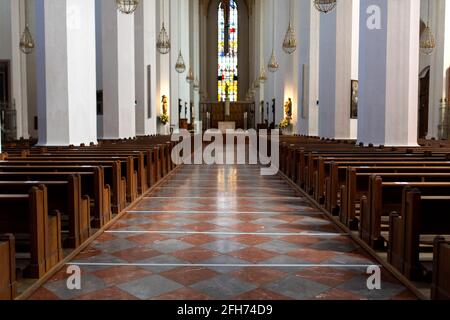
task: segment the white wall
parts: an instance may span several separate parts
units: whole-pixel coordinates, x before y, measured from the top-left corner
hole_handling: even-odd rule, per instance
[[[333,12],[321,15],[320,38],[320,59],[319,66],[320,70],[319,89],[319,135],[323,137],[339,139],[356,139],[356,121],[350,119],[350,105],[351,79],[358,80],[358,58],[359,38],[357,25],[359,25],[359,0],[339,1],[336,8]]]
[[[360,30],[361,34],[360,61],[360,99],[358,127],[358,140],[366,144],[393,146],[417,146],[418,71],[419,67],[419,26],[420,4],[419,0],[402,1],[374,0],[361,0],[361,16],[366,16],[366,9],[369,4],[377,4],[381,9],[381,17],[388,17],[382,20],[381,29],[368,30],[365,19],[361,19]]]
[[[283,51],[282,46],[289,22],[289,6],[290,0],[275,1],[275,11],[273,11],[273,0],[265,0],[263,4],[263,16],[262,21],[266,22],[263,32],[265,34],[264,49],[264,57],[265,67],[267,71],[268,79],[264,87],[264,100],[270,102],[269,113],[270,120],[269,124],[273,121],[272,116],[272,99],[276,99],[275,120],[275,125],[279,124],[281,120],[285,118],[284,109],[284,104],[288,98],[292,98],[294,118],[296,118],[296,113],[298,102],[298,76],[299,70],[295,67],[295,63],[298,59],[295,54],[289,55]],[[274,73],[269,72],[267,67],[274,47],[275,53],[279,67],[278,71]],[[293,14],[293,23],[295,29],[295,14]],[[273,40],[273,34],[275,31],[275,40]],[[275,21],[273,15],[275,12]]]
[[[171,64],[170,53],[163,55],[158,53],[156,56],[157,71],[156,75],[157,77],[156,81],[157,103],[157,114],[158,116],[162,114],[162,104],[161,102],[163,94],[169,99],[169,117],[171,114],[171,106],[170,102],[172,99],[170,89],[170,76]],[[171,37],[171,26],[169,17],[170,13],[170,0],[157,0],[157,11],[161,14],[157,14],[156,25],[157,32],[158,36],[163,21],[162,17],[164,17],[165,28],[169,35]],[[169,133],[167,126],[166,127],[160,126],[158,129],[158,133],[165,134]],[[171,44],[173,44],[173,39],[169,38],[171,39]],[[162,11],[164,6],[164,12]],[[173,50],[173,47],[170,49]]]
[[[0,0],[0,44],[1,42],[0,49],[0,59],[8,60],[11,59],[11,0]]]
[[[103,134],[99,137],[107,139],[131,138],[136,136],[135,109],[135,60],[134,47],[135,43],[134,32],[134,15],[128,15],[118,12],[115,2],[107,0],[102,0],[101,6],[102,16],[102,57],[103,93]]]
[[[156,128],[157,112],[156,108],[158,101],[156,94],[156,56],[157,52],[155,47],[156,43],[156,3],[152,1],[145,1],[140,3],[139,7],[135,13],[135,45],[136,99],[137,103],[136,112],[136,135],[148,135],[156,133]],[[151,69],[151,79],[149,84],[147,70],[148,65]],[[151,114],[149,114],[149,99],[151,99],[150,104]]]
[[[186,81],[186,77],[190,66],[190,59],[189,40],[190,36],[189,27],[189,2],[182,0],[170,0],[170,35],[172,43],[172,48],[170,53],[170,96],[169,103],[170,105],[171,125],[178,129],[179,125],[179,116],[178,99],[182,99],[183,110],[181,114],[184,118],[184,105],[186,101],[189,105],[190,99],[190,89],[189,85]],[[184,73],[180,74],[174,69],[179,55],[180,49],[183,56],[186,67],[186,71]]]
[[[28,138],[28,107],[26,87],[27,76],[26,67],[26,56],[22,54],[19,48],[19,44],[21,35],[25,26],[25,5],[24,0],[1,0],[0,5],[0,60],[8,60],[10,63],[10,75],[11,85],[10,90],[11,98],[10,102],[12,107],[16,110],[16,125],[17,133],[16,138]]]
[[[36,0],[37,30],[37,90],[37,100],[39,123],[39,145],[71,145],[88,144],[96,141],[96,107],[95,42],[95,3],[89,0],[74,0],[57,1]]]
[[[67,59],[68,85],[68,102],[69,112],[68,116],[71,124],[69,133],[70,137],[70,143],[75,145],[83,143],[87,144],[91,142],[97,143],[96,98],[96,54],[95,7],[95,3],[91,0],[67,0],[67,12],[68,20],[67,35],[68,39],[67,48],[68,55]]]
[[[319,47],[320,25],[320,13],[314,7],[311,0],[300,0],[298,5],[295,11],[297,15],[298,50],[296,54],[298,55],[298,91],[297,116],[298,122],[297,129],[297,133],[305,135],[318,136],[318,107],[317,103],[318,99],[319,81]],[[305,66],[305,83],[303,83],[303,66]],[[303,95],[303,86],[305,86],[304,90],[305,98]],[[304,108],[303,117],[302,116],[302,108]]]

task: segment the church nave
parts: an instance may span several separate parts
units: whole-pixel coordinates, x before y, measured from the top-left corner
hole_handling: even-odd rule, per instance
[[[84,300],[147,299],[181,300],[228,299],[274,300],[301,299],[416,299],[409,291],[384,270],[382,270],[382,290],[367,290],[367,267],[377,264],[347,235],[343,233],[305,198],[280,176],[260,177],[258,166],[186,165],[179,168],[162,184],[153,189],[116,223],[93,242],[32,295],[30,299],[80,299]],[[81,290],[67,290],[67,269],[71,264],[81,267]]]

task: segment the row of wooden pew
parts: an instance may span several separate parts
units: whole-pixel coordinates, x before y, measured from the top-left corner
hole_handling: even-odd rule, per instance
[[[377,147],[356,145],[354,141],[320,139],[301,136],[282,137],[280,149],[280,170],[315,200],[318,204],[338,221],[357,234],[367,245],[382,256],[387,254],[387,262],[413,282],[431,282],[431,298],[436,299],[450,299],[450,252],[449,248],[450,232],[450,145],[443,141],[421,141],[418,147],[401,148]]]
[[[17,280],[23,278],[40,279],[64,258],[65,253],[77,248],[87,241],[97,230],[105,225],[176,167],[171,160],[171,152],[174,145],[167,136],[151,136],[140,138],[115,141],[102,141],[99,145],[60,147],[32,147],[27,141],[4,146],[0,164],[0,271],[0,299],[14,299],[17,294]]]

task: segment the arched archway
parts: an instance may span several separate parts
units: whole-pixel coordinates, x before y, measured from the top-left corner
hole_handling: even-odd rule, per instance
[[[201,41],[205,49],[204,59],[201,60],[201,73],[205,82],[203,89],[207,96],[207,100],[212,101],[218,101],[218,68],[219,62],[218,55],[219,27],[218,23],[219,13],[219,5],[223,0],[206,0],[202,2],[205,21],[206,32],[201,34]],[[243,100],[249,88],[250,52],[250,46],[251,32],[250,23],[251,7],[248,0],[235,0],[239,11],[237,24],[239,25],[238,41],[239,49],[237,57],[237,63],[239,70],[239,78],[237,90],[237,96],[236,100]]]

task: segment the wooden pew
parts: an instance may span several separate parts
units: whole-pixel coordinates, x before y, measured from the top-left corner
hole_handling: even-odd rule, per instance
[[[97,167],[96,171],[70,171],[56,172],[38,171],[35,167],[35,171],[11,172],[0,172],[0,180],[7,181],[41,180],[46,181],[68,181],[72,175],[79,175],[81,178],[82,195],[88,195],[91,201],[91,215],[92,219],[91,226],[94,228],[98,228],[109,222],[112,218],[110,205],[110,201],[105,201],[102,199],[110,199],[110,187],[104,185],[103,180],[102,167]]]
[[[342,208],[340,215],[340,221],[353,229],[360,222],[356,219],[357,215],[357,206],[364,196],[368,200],[369,192],[370,180],[372,176],[379,176],[383,182],[450,182],[450,173],[419,173],[421,172],[413,173],[375,173],[377,174],[369,173],[356,173],[351,167],[348,171],[348,180],[346,186],[341,190]]]
[[[325,208],[334,215],[338,215],[341,209],[340,200],[341,202],[340,191],[342,186],[346,186],[347,180],[347,170],[352,170],[352,174],[368,172],[397,172],[401,171],[406,172],[422,171],[426,170],[440,170],[437,168],[450,168],[450,161],[432,161],[428,160],[424,161],[409,161],[409,159],[405,159],[404,161],[370,161],[366,162],[356,161],[347,161],[331,162],[329,176],[325,178]],[[423,167],[427,167],[427,169],[423,169]],[[428,169],[428,167],[434,168],[432,169]]]
[[[15,298],[17,290],[16,274],[15,253],[15,242],[13,234],[0,234],[0,296],[0,300],[11,300]]]
[[[427,244],[431,247],[434,237],[441,235],[450,235],[450,196],[423,196],[418,189],[404,191],[403,208],[400,214],[393,212],[390,217],[390,243],[388,255],[389,262],[404,274],[408,278],[414,280],[426,278],[429,273],[429,268],[420,261],[421,242]]]
[[[445,238],[441,237],[437,237],[434,242],[433,261],[433,278],[431,288],[431,299],[436,300],[450,300],[450,242],[445,240]]]
[[[103,169],[104,181],[105,186],[109,184],[111,191],[111,208],[114,214],[117,214],[126,207],[126,177],[122,177],[120,161],[108,160],[56,160],[49,158],[51,159],[32,160],[24,159],[0,161],[0,168],[4,166],[15,167],[38,167],[41,169],[48,168],[56,171],[60,170],[80,170],[84,171],[93,167],[100,167]]]
[[[403,182],[399,181],[393,182],[383,182],[381,177],[377,176],[371,176],[367,201],[365,199],[361,208],[360,219],[360,237],[371,246],[376,249],[385,249],[385,244],[390,238],[382,235],[382,231],[383,217],[386,217],[386,224],[388,223],[388,219],[391,212],[401,212],[402,208],[404,191],[413,188],[420,189],[423,196],[450,196],[450,180],[447,182]]]
[[[0,181],[0,194],[27,194],[32,187],[41,185],[45,185],[47,189],[48,201],[48,208],[50,212],[57,211],[61,212],[62,222],[62,226],[63,236],[62,234],[63,247],[68,248],[76,248],[86,241],[89,237],[91,232],[90,221],[90,201],[88,196],[82,196],[80,179],[80,175],[74,175],[69,177],[68,181]]]
[[[40,278],[60,261],[63,257],[61,241],[61,218],[59,212],[55,212],[49,213],[47,203],[47,191],[46,186],[32,187],[29,194],[11,195],[0,195],[0,232],[14,234],[16,241],[16,252],[28,252],[30,255],[30,262],[24,272],[25,276],[31,278]]]
[[[110,157],[106,156],[88,157],[66,156],[58,156],[36,156],[25,158],[24,161],[40,161],[63,162],[68,160],[81,164],[86,161],[119,161],[121,165],[121,171],[122,176],[120,182],[122,190],[126,190],[126,198],[125,202],[131,202],[135,200],[137,196],[137,173],[134,169],[134,162],[128,157]],[[20,161],[20,158],[8,158],[8,161],[12,160],[16,161]],[[115,176],[117,177],[113,180],[118,182],[119,177]],[[117,168],[114,172],[117,174]]]
[[[424,162],[445,161],[445,158],[441,157],[433,157],[435,158],[416,156],[412,157],[408,157],[400,155],[390,156],[375,154],[369,157],[365,156],[361,157],[358,155],[353,155],[350,159],[343,157],[332,157],[330,158],[320,157],[316,159],[317,163],[315,169],[310,173],[309,184],[307,184],[312,195],[314,195],[315,199],[323,204],[327,185],[327,181],[331,182],[332,169],[331,168],[333,162],[341,162],[345,161],[349,162],[349,159],[356,167],[358,162],[362,164],[358,166],[364,166],[363,162],[384,162],[413,163]],[[450,161],[446,164],[450,166]]]

